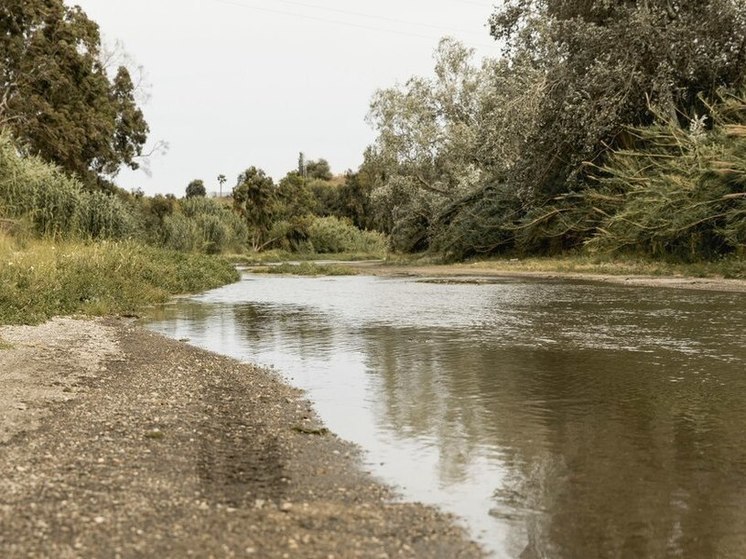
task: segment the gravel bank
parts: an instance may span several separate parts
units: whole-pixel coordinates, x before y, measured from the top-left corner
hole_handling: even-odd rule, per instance
[[[0,350],[0,470],[0,557],[340,557],[418,557],[435,558],[480,557],[484,554],[448,516],[423,505],[393,502],[391,492],[362,471],[357,450],[322,427],[302,393],[284,384],[271,372],[202,351],[143,330],[130,321],[57,319],[40,327],[0,327],[0,337],[13,347]]]

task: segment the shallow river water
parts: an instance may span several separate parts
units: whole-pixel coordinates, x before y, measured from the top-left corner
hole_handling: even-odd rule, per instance
[[[306,390],[327,427],[366,449],[366,468],[399,490],[404,498],[434,504],[459,516],[477,540],[497,557],[546,558],[645,557],[746,557],[746,294],[614,286],[579,282],[501,279],[491,283],[445,283],[412,278],[342,277],[301,277],[245,275],[241,282],[178,302],[154,313],[148,328],[223,354],[274,367],[293,384]]]

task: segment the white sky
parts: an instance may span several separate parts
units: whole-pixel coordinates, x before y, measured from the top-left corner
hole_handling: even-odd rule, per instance
[[[151,178],[142,172],[123,171],[117,178],[117,184],[129,190],[138,187],[150,194],[170,192],[181,196],[190,180],[201,177],[210,191],[216,191],[218,174],[228,177],[225,189],[232,188],[240,171],[255,164],[277,180],[297,166],[298,152],[303,151],[308,159],[327,158],[335,174],[360,165],[364,148],[373,140],[373,132],[364,121],[373,91],[403,82],[412,75],[430,75],[433,67],[432,55],[440,36],[451,35],[477,50],[478,56],[497,56],[499,49],[488,33],[487,24],[494,0],[182,0],[64,0],[80,6],[100,26],[105,43],[122,42],[126,51],[146,70],[151,96],[143,108],[151,130],[149,144],[162,140],[171,145],[168,152],[151,160]]]

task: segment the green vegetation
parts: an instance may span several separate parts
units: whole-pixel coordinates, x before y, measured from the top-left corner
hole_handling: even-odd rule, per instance
[[[293,263],[285,262],[280,264],[261,267],[251,270],[255,273],[280,274],[288,274],[306,276],[316,276],[320,275],[333,276],[337,276],[356,275],[358,272],[354,269],[348,266],[333,264],[322,264],[311,262],[307,262]]]
[[[60,0],[4,0],[0,5],[0,125],[15,137],[24,154],[34,154],[59,167],[70,176],[74,175],[92,189],[100,187],[113,188],[108,180],[123,164],[136,170],[149,129],[135,100],[136,90],[129,70],[123,65],[117,67],[115,53],[103,53],[98,27],[78,6],[68,7]]]
[[[345,208],[354,210],[365,206],[364,196],[357,197],[351,193],[361,191],[354,186],[358,178],[350,172],[344,177],[333,177],[325,160],[305,162],[301,155],[300,170],[290,172],[277,184],[260,169],[252,166],[239,175],[237,186],[233,190],[234,209],[244,218],[248,229],[249,243],[254,252],[276,249],[288,252],[306,254],[319,254],[348,253],[382,255],[386,252],[386,239],[381,233],[361,229],[354,221],[355,211],[347,212]]]
[[[672,259],[666,260],[641,257],[634,258],[613,256],[606,254],[593,255],[583,254],[565,254],[558,257],[547,257],[507,258],[480,260],[468,260],[461,265],[466,268],[491,269],[509,272],[568,273],[631,276],[672,276],[740,278],[746,277],[746,260],[732,256],[712,261],[701,261],[693,263],[682,263]]]
[[[79,238],[126,238],[137,231],[137,218],[119,197],[99,191],[89,191],[77,180],[66,175],[60,170],[46,163],[37,157],[19,157],[13,141],[7,134],[0,134],[0,218],[17,220],[17,228],[29,227],[35,234],[49,237],[72,236]]]
[[[401,86],[379,91],[373,98],[369,120],[378,133],[358,174],[368,193],[373,226],[389,235],[391,248],[401,252],[429,252],[453,261],[479,255],[555,255],[577,250],[693,262],[743,258],[746,249],[743,170],[746,68],[746,7],[736,0],[706,0],[702,2],[562,2],[555,0],[510,0],[497,7],[490,21],[492,35],[504,45],[503,57],[474,65],[472,52],[453,40],[443,39],[436,53],[434,78],[414,77]]]
[[[153,234],[160,245],[173,250],[203,252],[209,254],[216,254],[228,251],[240,251],[245,249],[249,231],[244,221],[228,206],[217,200],[200,197],[191,197],[176,203],[169,214],[164,216],[156,226]]]
[[[206,197],[206,189],[203,180],[199,179],[195,179],[189,183],[186,189],[185,194],[186,198],[201,197]]]
[[[50,240],[31,240],[20,245],[13,239],[4,235],[0,237],[0,323],[38,323],[54,315],[82,313],[95,315],[135,313],[146,306],[164,302],[173,294],[190,293],[212,288],[238,280],[237,272],[227,261],[203,255],[180,253],[146,246],[132,242],[99,241],[94,243],[72,242],[54,242]]]
[[[228,246],[234,247],[237,239],[245,239],[245,225],[228,207],[215,201],[198,198],[180,201],[164,198],[147,200],[85,189],[80,182],[38,158],[19,156],[8,136],[0,133],[0,323],[37,323],[57,314],[132,314],[142,307],[163,302],[173,294],[196,292],[238,280],[238,274],[228,261],[194,252],[218,252]],[[179,244],[186,251],[178,252],[161,247]],[[178,219],[186,232],[176,230]]]

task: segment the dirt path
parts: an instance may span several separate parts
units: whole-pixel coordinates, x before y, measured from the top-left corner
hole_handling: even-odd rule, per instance
[[[391,493],[362,471],[356,449],[322,428],[302,393],[283,384],[272,373],[187,346],[146,331],[127,321],[58,319],[40,327],[0,327],[0,337],[13,346],[0,351],[0,525],[0,557],[124,557],[419,557],[434,558],[481,557],[481,551],[448,516],[422,505],[391,502]]]

